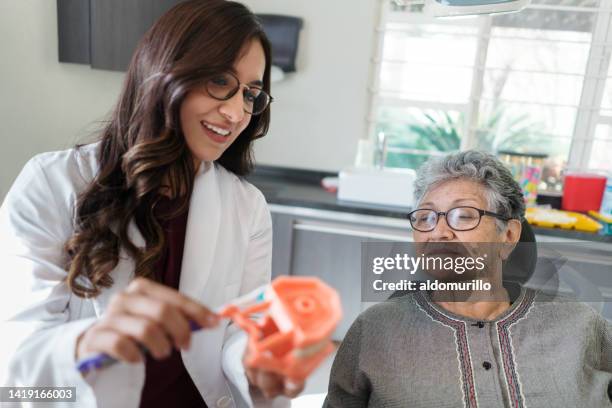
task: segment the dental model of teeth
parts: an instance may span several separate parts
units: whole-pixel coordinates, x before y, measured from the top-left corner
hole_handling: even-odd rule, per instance
[[[337,292],[316,277],[300,277],[282,276],[276,278],[266,289],[258,301],[243,309],[233,304],[218,312],[222,316],[230,318],[248,334],[248,352],[245,361],[246,365],[278,373],[296,381],[304,380],[334,349],[331,336],[342,316],[341,302]],[[264,313],[255,321],[249,317],[257,313]]]

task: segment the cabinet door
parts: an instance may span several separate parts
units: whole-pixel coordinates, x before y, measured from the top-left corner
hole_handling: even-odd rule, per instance
[[[298,217],[292,215],[273,213],[274,236],[272,272],[273,276],[283,275],[304,276],[316,276],[337,290],[341,298],[343,310],[343,318],[333,336],[333,340],[341,340],[350,326],[366,305],[361,299],[361,242],[394,241],[407,240],[407,234],[396,229],[374,228],[345,223]]]
[[[86,64],[90,64],[90,27],[89,23],[90,13],[90,5],[89,1],[77,0],[57,0],[58,30],[58,57],[60,62],[64,62]]]
[[[163,13],[176,4],[181,0],[91,0],[91,64],[93,68],[102,69],[125,71],[138,42],[143,35]]]
[[[293,226],[295,218],[294,216],[283,214],[272,213],[273,233],[272,269],[272,279],[280,275],[291,275],[291,260],[293,249]]]
[[[318,231],[310,229],[301,229],[298,224],[294,229],[291,262],[290,267],[291,275],[300,276],[316,276],[337,290],[341,299],[343,311],[343,318],[333,336],[334,340],[341,340],[352,323],[361,312],[361,243],[364,238],[353,236],[331,231]]]

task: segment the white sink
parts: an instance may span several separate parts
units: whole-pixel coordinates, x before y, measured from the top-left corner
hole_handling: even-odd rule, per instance
[[[415,171],[411,169],[397,169],[357,168],[353,167],[342,170],[339,175],[338,196],[339,200],[346,201],[367,203],[388,206],[409,208],[413,207],[413,184],[416,177]]]

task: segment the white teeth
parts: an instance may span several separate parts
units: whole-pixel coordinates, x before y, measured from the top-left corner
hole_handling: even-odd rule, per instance
[[[205,122],[201,122],[205,127],[211,130],[220,135],[225,136],[229,135],[231,132],[228,130],[217,127],[209,124]]]

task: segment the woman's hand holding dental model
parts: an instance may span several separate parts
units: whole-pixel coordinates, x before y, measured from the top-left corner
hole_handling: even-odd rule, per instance
[[[120,361],[135,362],[142,361],[142,354],[139,348],[139,343],[147,348],[154,358],[161,359],[169,356],[173,347],[180,349],[189,349],[191,334],[190,320],[203,328],[211,328],[218,325],[219,319],[212,311],[175,290],[166,286],[144,278],[136,278],[126,289],[113,297],[104,316],[81,335],[77,341],[76,354],[77,360],[89,354],[104,352]]]
[[[140,362],[143,358],[140,345],[144,346],[155,359],[164,359],[170,355],[173,347],[177,349],[189,349],[193,322],[202,328],[212,328],[218,325],[219,317],[206,307],[173,289],[145,278],[136,278],[125,290],[113,296],[104,316],[81,335],[77,340],[76,355],[77,360],[94,353],[105,353],[118,360],[130,363]],[[290,381],[281,375],[260,369],[245,367],[246,374],[251,386],[259,389],[266,399],[282,395],[295,398],[303,389],[305,383]]]

